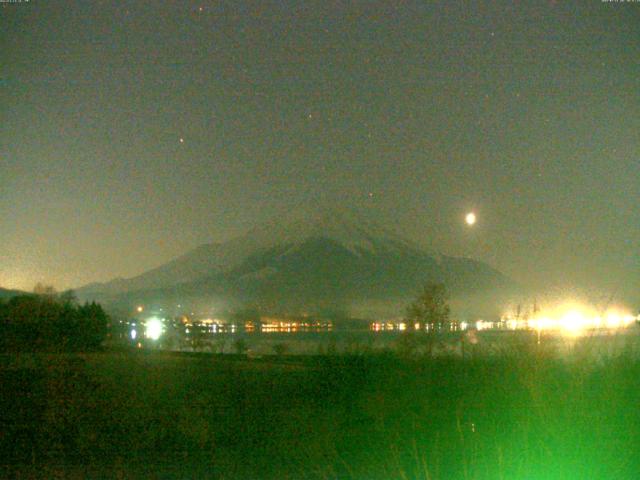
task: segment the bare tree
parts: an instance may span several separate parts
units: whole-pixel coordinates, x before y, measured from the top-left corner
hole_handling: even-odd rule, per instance
[[[431,330],[439,330],[448,326],[450,322],[450,308],[448,302],[448,294],[445,285],[441,283],[427,283],[418,296],[407,308],[406,319],[407,325],[409,329],[413,329],[417,325],[420,330],[427,324]]]
[[[56,289],[53,286],[49,285],[45,285],[40,282],[39,282],[34,286],[33,293],[34,293],[38,295],[55,296],[57,293]]]

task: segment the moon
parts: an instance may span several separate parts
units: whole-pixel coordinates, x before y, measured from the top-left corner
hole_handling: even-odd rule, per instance
[[[471,212],[468,212],[465,217],[465,221],[467,225],[471,226],[475,224],[477,219],[475,213]]]

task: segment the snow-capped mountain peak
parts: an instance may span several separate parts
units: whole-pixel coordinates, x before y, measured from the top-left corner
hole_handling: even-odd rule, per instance
[[[416,250],[417,246],[378,224],[366,216],[349,208],[326,207],[314,209],[297,209],[256,227],[239,239],[255,248],[262,249],[285,244],[296,244],[311,238],[326,238],[334,241],[355,253],[363,251],[376,252],[383,250],[387,252],[399,252],[407,249]]]

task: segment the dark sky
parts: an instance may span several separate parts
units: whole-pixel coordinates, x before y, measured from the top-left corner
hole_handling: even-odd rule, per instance
[[[63,288],[119,276],[133,276],[202,243],[225,240],[295,205],[319,202],[347,204],[369,212],[382,222],[439,251],[482,258],[524,284],[587,287],[628,295],[640,290],[640,3],[607,3],[600,0],[515,2],[428,2],[158,1],[35,0],[0,4],[2,59],[0,87],[0,286],[30,288],[39,279]],[[464,213],[475,209],[479,223],[472,229],[464,227]]]

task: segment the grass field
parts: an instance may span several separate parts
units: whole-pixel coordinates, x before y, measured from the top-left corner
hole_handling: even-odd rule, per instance
[[[265,358],[249,360],[240,356],[151,352],[110,352],[82,355],[3,355],[0,373],[0,454],[3,478],[148,478],[293,479],[640,479],[640,360],[625,354],[598,361],[576,358],[563,360],[528,348],[513,353],[481,358],[402,358],[387,352],[379,354]]]

